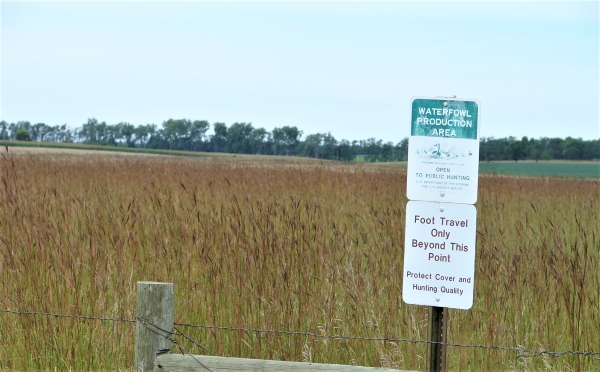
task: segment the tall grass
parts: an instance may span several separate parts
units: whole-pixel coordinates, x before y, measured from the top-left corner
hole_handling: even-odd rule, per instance
[[[277,164],[238,159],[59,159],[4,155],[0,162],[0,308],[132,319],[135,315],[135,282],[149,280],[175,283],[176,322],[372,337],[426,339],[427,317],[426,307],[406,305],[401,301],[406,183],[405,169],[314,162]],[[451,310],[449,342],[560,350],[597,350],[600,342],[598,211],[600,204],[599,182],[562,179],[523,179],[492,176],[481,178],[478,205],[478,237],[474,307],[467,311]],[[4,344],[0,351],[0,368],[20,370],[66,368],[78,370],[123,369],[133,365],[134,324],[7,314],[0,313],[0,331]],[[303,336],[187,328],[183,329],[216,355],[422,369],[426,352],[424,344],[318,339]],[[590,357],[516,358],[512,352],[450,347],[448,365],[450,370],[570,368],[580,370],[597,370],[599,362]]]

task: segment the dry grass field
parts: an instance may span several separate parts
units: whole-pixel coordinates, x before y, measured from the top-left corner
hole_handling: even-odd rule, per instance
[[[162,281],[175,283],[175,322],[208,325],[422,340],[427,338],[427,308],[403,304],[401,299],[406,191],[406,168],[353,165],[304,160],[237,158],[189,158],[137,156],[67,156],[12,153],[12,148],[0,158],[0,309],[134,319],[136,281]],[[450,310],[449,343],[502,346],[541,350],[600,350],[600,267],[598,211],[600,207],[600,181],[496,176],[481,176],[478,204],[475,300],[472,310]],[[0,313],[0,370],[116,370],[132,367],[135,324],[131,323]],[[215,355],[390,367],[417,370],[424,369],[426,346],[418,343],[320,339],[305,336],[193,328],[181,328]],[[516,352],[451,346],[448,350],[448,370],[599,370],[600,361],[592,356],[571,355],[516,358]],[[200,355],[204,351],[182,340],[191,351]]]
[[[41,156],[57,158],[76,157],[96,157],[100,158],[115,157],[157,156],[159,155],[147,154],[143,154],[123,152],[103,152],[91,150],[74,149],[64,148],[40,147],[35,147],[31,146],[27,147],[23,147],[11,146],[8,152],[12,155],[17,156]],[[7,150],[3,149],[3,152]]]

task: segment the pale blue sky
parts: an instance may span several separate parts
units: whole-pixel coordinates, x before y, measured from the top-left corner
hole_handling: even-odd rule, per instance
[[[450,95],[481,101],[481,136],[577,137],[600,139],[599,108],[599,2],[574,2],[485,2],[166,2],[135,1],[121,2],[41,2],[1,1],[1,119],[12,123],[21,120],[79,126],[92,117],[113,124],[123,121],[135,124],[160,123],[172,117],[213,122],[248,122],[271,131],[274,127],[296,126],[306,134],[331,132],[336,139],[366,139],[371,137],[396,142],[409,135],[411,97]]]

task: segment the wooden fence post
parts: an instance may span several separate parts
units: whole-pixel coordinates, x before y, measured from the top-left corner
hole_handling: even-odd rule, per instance
[[[172,283],[146,282],[137,282],[136,310],[136,317],[142,318],[149,323],[145,323],[138,318],[136,324],[136,333],[134,367],[134,372],[141,372],[152,371],[154,368],[154,361],[157,355],[170,352],[172,345],[171,341],[174,324],[174,292]]]
[[[437,343],[430,343],[428,348],[427,363],[426,367],[428,372],[446,372],[446,346],[438,343],[447,343],[447,326],[449,318],[447,308],[437,307],[430,306],[429,311],[429,318],[428,333],[429,341]]]

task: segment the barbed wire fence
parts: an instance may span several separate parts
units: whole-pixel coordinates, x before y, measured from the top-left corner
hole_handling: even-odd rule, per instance
[[[174,336],[181,336],[186,339],[198,346],[204,351],[208,351],[207,349],[191,338],[180,331],[176,328],[174,328],[175,332],[171,332],[162,328],[145,319],[138,316],[136,318],[140,323],[143,327],[156,334],[163,337],[169,341],[179,349],[182,354],[188,355],[198,364],[210,372],[211,370],[186,349],[176,340]]]
[[[0,310],[0,313],[19,315],[41,316],[85,320],[105,321],[125,323],[132,323],[141,322],[143,326],[156,333],[156,329],[170,334],[169,339],[183,354],[192,355],[174,337],[182,337],[210,355],[215,355],[199,342],[186,334],[177,327],[195,328],[228,331],[240,331],[250,333],[312,337],[318,339],[352,340],[376,342],[387,342],[423,344],[439,344],[448,347],[479,349],[513,352],[517,353],[516,358],[527,358],[547,355],[553,357],[561,357],[566,355],[592,357],[600,361],[600,351],[586,351],[572,350],[556,351],[527,349],[522,347],[510,347],[494,345],[481,345],[435,342],[427,340],[420,340],[386,337],[365,337],[345,335],[335,335],[321,334],[310,332],[252,328],[220,326],[212,325],[202,325],[173,322],[175,332],[167,332],[145,319],[138,317],[134,319],[99,317],[80,315],[72,315],[33,311]],[[200,361],[196,360],[201,366]]]

